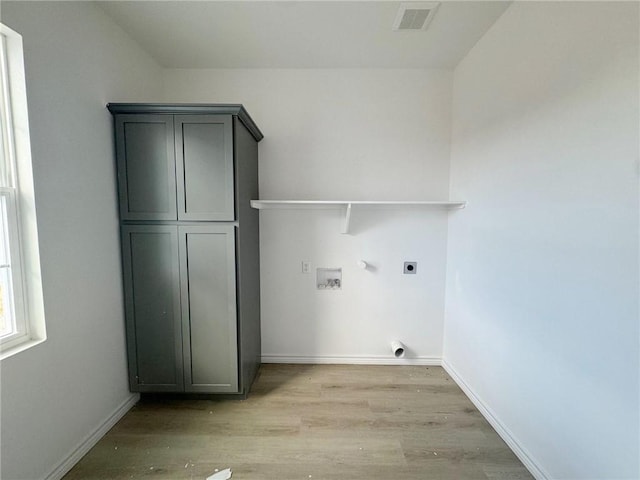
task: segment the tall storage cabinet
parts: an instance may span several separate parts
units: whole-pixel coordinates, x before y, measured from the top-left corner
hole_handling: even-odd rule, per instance
[[[130,389],[136,392],[170,392],[221,393],[242,396],[247,394],[260,362],[259,232],[257,211],[250,207],[250,200],[258,197],[257,145],[263,135],[241,105],[108,104],[108,108],[114,116],[117,172],[120,211]]]

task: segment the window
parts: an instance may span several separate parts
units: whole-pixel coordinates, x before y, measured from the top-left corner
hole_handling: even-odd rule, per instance
[[[0,358],[5,358],[45,340],[44,315],[34,198],[24,72],[22,42],[21,36],[0,23]]]

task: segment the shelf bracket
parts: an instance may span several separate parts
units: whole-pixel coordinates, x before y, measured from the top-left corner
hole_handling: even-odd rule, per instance
[[[350,225],[352,209],[352,204],[350,203],[346,203],[345,216],[344,223],[343,227],[342,234],[349,234]]]

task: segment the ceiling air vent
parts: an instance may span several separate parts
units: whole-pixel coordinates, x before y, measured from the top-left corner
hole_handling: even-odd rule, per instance
[[[434,16],[439,5],[439,2],[410,2],[401,4],[392,28],[396,31],[416,31],[425,30]]]

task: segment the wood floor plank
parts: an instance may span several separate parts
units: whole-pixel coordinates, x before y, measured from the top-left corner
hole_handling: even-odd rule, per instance
[[[312,479],[385,480],[391,479],[521,480],[533,478],[447,374],[439,367],[336,365],[263,365],[248,400],[152,400],[139,403],[65,476],[64,480],[119,480],[137,478],[203,480],[217,469],[232,468],[233,479],[274,480]]]

